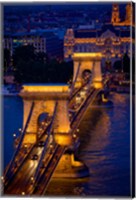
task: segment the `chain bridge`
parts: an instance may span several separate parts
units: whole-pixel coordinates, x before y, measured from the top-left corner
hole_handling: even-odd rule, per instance
[[[15,151],[11,160],[11,161],[6,168],[3,177],[3,184],[2,186],[3,194],[8,195],[41,195],[45,194],[48,185],[52,177],[73,178],[89,176],[89,172],[85,164],[78,160],[76,160],[74,154],[80,143],[78,135],[78,128],[90,104],[92,104],[96,98],[101,98],[101,101],[107,101],[103,96],[102,91],[104,91],[106,80],[103,80],[101,70],[101,53],[76,53],[73,55],[74,65],[74,70],[73,81],[71,85],[56,84],[52,85],[34,85],[30,84],[23,85],[23,89],[21,90],[19,95],[22,97],[24,106],[23,111],[23,126],[21,134],[15,141]],[[85,69],[87,73],[84,73]]]

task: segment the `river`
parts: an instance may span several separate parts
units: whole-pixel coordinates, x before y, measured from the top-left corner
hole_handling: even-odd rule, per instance
[[[110,98],[114,104],[114,107],[111,108],[89,107],[87,112],[79,128],[80,129],[79,134],[81,142],[78,151],[78,157],[89,167],[90,176],[86,178],[78,179],[52,179],[46,191],[46,195],[55,196],[55,197],[62,196],[66,196],[68,197],[73,196],[77,197],[81,196],[96,197],[113,197],[130,196],[130,147],[130,99],[128,94],[120,94],[114,93],[110,95]],[[4,134],[4,167],[6,166],[12,157],[13,151],[13,133],[19,134],[18,128],[22,127],[23,113],[23,105],[22,101],[20,97],[5,97],[3,102],[4,118],[3,126]]]

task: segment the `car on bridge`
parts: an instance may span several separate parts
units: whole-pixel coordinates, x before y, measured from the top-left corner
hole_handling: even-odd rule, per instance
[[[39,155],[36,154],[32,155],[31,160],[38,160],[38,156]]]
[[[44,147],[45,143],[44,141],[39,141],[38,146],[39,147]]]

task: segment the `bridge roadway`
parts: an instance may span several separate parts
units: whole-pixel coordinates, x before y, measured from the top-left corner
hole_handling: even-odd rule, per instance
[[[22,145],[20,142],[21,146],[20,144],[20,148],[17,153],[17,150],[15,150],[15,153],[12,160],[7,167],[5,171],[4,177],[5,177],[4,183],[5,187],[8,183],[9,185],[9,180],[12,179],[12,178],[21,166],[28,156],[32,151],[35,145],[33,144]],[[42,128],[43,126],[45,130],[44,131],[40,133],[39,138],[39,140],[42,139],[42,138],[46,131],[47,132],[48,132],[50,125],[50,124],[45,123],[44,126],[42,124]],[[20,141],[19,139],[18,144]]]
[[[42,170],[41,171],[40,175],[35,186],[33,188],[33,192],[31,192],[35,195],[40,195],[44,194],[48,184],[52,176],[61,157],[65,151],[66,147],[64,146],[56,145],[55,148],[54,152],[51,157],[48,161],[45,168]]]
[[[36,177],[35,176],[39,161],[43,151],[45,150],[46,146],[42,147],[37,147],[37,145],[35,145],[33,149],[29,154],[29,155],[25,161],[15,175],[12,180],[11,179],[9,183],[4,189],[4,194],[12,194],[17,195],[15,194],[22,195],[29,195],[31,194],[40,195],[44,193],[46,188],[55,169],[58,163],[66,148],[65,146],[60,146],[56,144],[53,144],[55,145],[51,147],[49,144],[48,147],[41,162],[42,164],[44,163],[45,165],[41,166]],[[98,94],[99,90],[94,90],[93,88],[87,96],[87,98],[82,101],[80,105],[78,111],[76,108],[75,112],[76,113],[72,116],[71,121],[72,134],[74,134],[80,122],[83,117],[84,113],[85,113],[88,106],[93,101],[97,94]],[[34,154],[38,154],[38,158],[37,160],[33,160],[31,159]],[[44,135],[42,139],[42,140],[46,141],[47,139],[47,135]],[[80,89],[79,92],[81,91]]]
[[[7,188],[9,184],[16,174],[18,174],[18,169],[19,171],[21,167],[27,158],[28,158],[29,154],[32,154],[33,151],[32,151],[35,146],[35,144],[27,146],[22,144],[22,140],[19,140],[19,142],[18,146],[20,146],[20,149],[18,150],[18,148],[16,149],[12,160],[9,164],[5,171],[4,178],[4,188]],[[40,126],[38,130],[39,130],[39,135],[38,139],[41,141],[46,133],[49,135],[52,130],[52,125],[54,118],[53,116],[51,120],[50,118],[48,121],[49,122],[44,123]],[[30,110],[30,114],[29,115],[28,118],[29,119],[30,119],[30,115],[31,113],[32,116],[32,110]],[[56,113],[56,105],[54,111],[54,117]],[[28,119],[27,122],[26,124],[30,122],[29,121]],[[57,106],[57,103],[56,104]]]
[[[41,174],[39,179],[33,189],[33,194],[37,195],[41,195],[44,194],[47,188],[49,182],[53,173],[54,172],[59,161],[61,157],[67,148],[68,147],[56,145],[55,150],[56,153],[54,153],[50,161],[49,160],[49,164],[47,164],[45,169],[41,171]],[[71,126],[72,130],[71,131],[74,136],[75,132],[76,134],[77,128],[85,113],[89,104],[93,102],[94,98],[96,97],[100,90],[96,90],[92,89],[92,90],[85,101],[84,100],[85,106],[83,103],[80,107],[78,111],[75,116],[71,119]],[[75,142],[77,141],[78,143],[78,141],[75,137]]]

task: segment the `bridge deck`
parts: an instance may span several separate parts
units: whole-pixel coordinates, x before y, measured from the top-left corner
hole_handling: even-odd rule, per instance
[[[44,193],[51,178],[55,169],[56,169],[58,163],[61,157],[65,151],[66,147],[62,146],[60,146],[56,144],[54,147],[53,152],[49,145],[46,151],[45,150],[46,145],[42,148],[35,146],[29,154],[27,158],[10,182],[7,187],[4,188],[4,194],[12,194],[17,195],[15,194],[22,195],[22,194],[29,195],[31,194],[40,195]],[[75,132],[81,121],[88,107],[93,101],[95,97],[96,97],[100,90],[97,90],[93,89],[91,90],[90,90],[86,98],[76,110],[74,115],[71,119],[71,124],[72,134],[75,133]],[[38,154],[39,156],[37,160],[32,160],[31,158],[33,154]],[[40,162],[44,162],[42,161],[46,162],[46,164],[43,168],[37,163]],[[47,139],[47,135],[45,134],[42,139],[46,140]],[[70,108],[72,104],[73,100],[71,100],[69,106]],[[45,153],[45,155],[42,155],[42,151],[43,152],[45,151]],[[75,98],[78,93],[72,97]],[[37,171],[37,167],[38,169],[38,174]],[[35,178],[35,174],[37,174],[36,176]],[[81,91],[80,89],[79,92]],[[40,157],[43,156],[42,158]],[[34,176],[34,181],[33,179]]]

